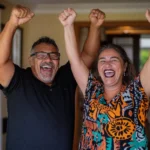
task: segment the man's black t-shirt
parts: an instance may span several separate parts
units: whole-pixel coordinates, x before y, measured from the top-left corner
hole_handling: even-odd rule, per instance
[[[6,89],[3,89],[8,101],[8,115],[7,138],[7,142],[6,149],[9,150],[71,150],[73,141],[74,121],[74,104],[76,83],[74,79],[70,68],[70,64],[68,63],[61,67],[58,71],[53,84],[51,87],[46,85],[34,77],[30,68],[22,69],[15,65],[15,72],[13,77],[9,85]]]

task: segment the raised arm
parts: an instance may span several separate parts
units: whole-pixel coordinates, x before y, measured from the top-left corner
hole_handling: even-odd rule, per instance
[[[14,66],[12,60],[10,60],[11,48],[12,40],[15,32],[18,26],[27,22],[32,18],[34,14],[27,8],[23,7],[19,5],[17,5],[17,6],[13,8],[11,13],[9,21],[6,24],[3,30],[0,34],[0,83],[3,87],[7,87],[14,73]]]
[[[149,96],[150,98],[150,83],[147,81],[149,81],[150,73],[150,55],[144,66],[142,70],[141,69],[140,77],[142,85],[148,97]],[[147,10],[145,14],[146,17],[149,23],[150,23],[150,10]]]
[[[98,54],[98,50],[100,49],[100,28],[104,21],[105,15],[105,13],[98,9],[92,9],[89,15],[90,23],[91,21],[90,26],[88,36],[85,42],[82,53],[81,55],[84,62],[87,67],[90,68]]]
[[[72,71],[76,80],[78,84],[81,89],[81,90],[84,94],[86,86],[89,72],[88,68],[86,67],[81,57],[77,43],[75,35],[74,26],[74,22],[76,15],[75,11],[73,9],[69,8],[65,10],[59,15],[59,19],[62,24],[64,27],[64,36],[65,40],[66,50],[68,57],[68,58],[70,62]]]

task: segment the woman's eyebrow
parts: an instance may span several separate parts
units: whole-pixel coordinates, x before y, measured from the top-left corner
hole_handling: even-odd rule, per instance
[[[99,60],[102,59],[107,59],[104,57],[100,57]]]
[[[110,59],[115,58],[119,60],[119,57],[115,56],[111,56]],[[104,59],[106,59],[106,57],[100,57],[99,60]]]
[[[115,56],[110,57],[113,58],[115,58],[119,60],[119,57]]]

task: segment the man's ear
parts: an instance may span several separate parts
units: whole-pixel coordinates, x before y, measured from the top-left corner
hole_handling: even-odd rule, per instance
[[[34,58],[30,57],[28,59],[30,66],[33,66],[33,59]]]

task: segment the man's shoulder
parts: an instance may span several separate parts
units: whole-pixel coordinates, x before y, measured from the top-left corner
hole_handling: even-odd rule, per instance
[[[30,67],[24,68],[23,68],[19,66],[15,65],[15,72],[13,76],[12,80],[16,79],[19,80],[26,80],[27,78],[27,80],[33,76],[33,75],[32,71]]]
[[[71,69],[70,62],[68,60],[68,62],[60,67],[59,70],[66,69],[72,70]]]
[[[70,73],[72,74],[70,64],[68,61],[65,65],[63,65],[59,68],[57,73],[56,76],[61,76],[59,75],[63,76],[65,73],[66,76],[71,74],[67,74]]]
[[[71,69],[70,63],[68,61],[66,64],[60,67],[56,75],[55,80],[57,80],[59,82],[67,84],[71,84],[72,83],[74,85],[76,85],[76,83],[73,75]]]
[[[32,74],[31,68],[29,67],[24,68],[17,65],[15,65],[15,72],[20,72],[18,73],[26,74],[27,73]]]

